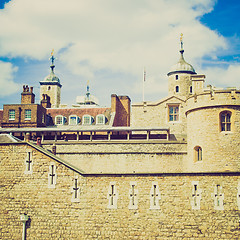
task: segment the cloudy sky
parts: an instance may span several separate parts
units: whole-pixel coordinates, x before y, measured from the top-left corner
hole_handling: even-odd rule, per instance
[[[179,59],[179,42],[180,34],[184,33],[185,60],[193,65],[197,73],[207,75],[206,84],[211,84],[217,87],[240,86],[240,23],[239,19],[240,1],[236,0],[123,0],[16,0],[8,1],[0,0],[0,109],[4,103],[19,103],[23,83],[34,87],[37,103],[40,99],[39,92],[39,82],[50,73],[50,63],[49,59],[51,51],[55,49],[55,73],[60,79],[62,86],[62,102],[70,105],[75,103],[76,96],[85,94],[87,81],[89,80],[91,93],[99,99],[101,106],[110,105],[110,95],[114,93],[120,95],[128,95],[134,103],[142,100],[142,79],[144,66],[146,70],[145,101],[155,101],[167,95],[167,74],[169,70]]]

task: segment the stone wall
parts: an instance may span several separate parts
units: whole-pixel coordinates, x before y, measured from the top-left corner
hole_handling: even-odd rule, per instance
[[[240,232],[239,222],[240,194],[239,184],[240,180],[240,174],[148,174],[144,175],[138,174],[101,175],[81,174],[76,172],[57,161],[49,155],[38,151],[27,144],[0,145],[1,155],[0,168],[1,172],[0,177],[1,186],[0,191],[0,239],[21,239],[22,233],[22,224],[20,220],[20,213],[26,213],[30,218],[27,227],[27,239],[166,239],[238,239]],[[48,179],[49,166],[53,161],[56,165],[57,182],[55,188],[48,188]],[[80,191],[79,201],[71,202],[72,196],[73,178],[78,175]],[[32,174],[25,174],[25,165],[26,151],[32,151],[33,167]],[[193,184],[197,184],[199,210],[195,209],[194,200],[195,188]],[[114,185],[114,207],[111,207],[111,191]],[[134,196],[135,207],[131,208],[130,199]],[[217,202],[224,203],[220,211],[216,206]],[[155,197],[156,207],[151,206],[152,197]],[[132,190],[132,184],[135,184],[135,195]],[[216,186],[220,186],[220,191],[216,193]],[[158,187],[156,191],[152,191],[154,185]]]
[[[169,127],[172,135],[172,139],[176,139],[181,140],[186,139],[186,126],[185,105],[185,101],[179,98],[173,97],[168,98],[161,100],[163,101],[153,103],[147,102],[144,104],[141,103],[137,104],[132,104],[131,121],[131,127]],[[179,120],[174,122],[169,121],[169,106],[179,106]]]
[[[56,148],[57,156],[73,164],[86,172],[93,173],[145,173],[168,172],[183,172],[182,164],[187,154],[186,150],[187,146],[186,142],[172,142],[164,141],[152,142],[150,141],[132,142],[127,141],[123,142],[102,142],[84,142],[76,143],[56,142]],[[53,145],[43,144],[43,147],[51,151]]]

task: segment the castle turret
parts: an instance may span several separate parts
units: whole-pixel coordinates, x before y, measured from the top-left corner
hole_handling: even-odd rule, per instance
[[[187,161],[185,166],[188,172],[217,172],[222,171],[226,172],[231,171],[231,172],[240,170],[240,161],[239,163],[240,154],[240,91],[235,89],[215,90],[209,85],[210,89],[203,91],[199,94],[196,93],[187,99],[187,107],[186,112],[187,120],[188,154]]]
[[[43,81],[40,81],[40,96],[44,95],[42,94],[47,94],[50,98],[50,102],[52,107],[54,108],[58,108],[60,104],[61,98],[61,89],[62,85],[60,83],[60,79],[55,75],[54,70],[55,67],[54,62],[55,59],[52,51],[50,60],[51,60],[52,63],[50,67],[51,69],[50,74],[46,77],[45,77]]]
[[[173,66],[172,67],[169,73],[167,74],[169,78],[168,77],[169,88],[168,92],[169,96],[172,95],[178,95],[187,97],[188,95],[192,93],[192,86],[191,75],[196,74],[195,70],[194,70],[193,66],[186,62],[183,56],[184,51],[183,46],[182,33],[181,35],[180,42],[181,46],[180,53],[180,58],[178,62],[178,63]]]

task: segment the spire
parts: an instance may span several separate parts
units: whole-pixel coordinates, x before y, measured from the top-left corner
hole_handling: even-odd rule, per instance
[[[173,65],[170,71],[167,75],[169,76],[173,74],[181,73],[196,74],[195,70],[194,69],[190,64],[186,62],[183,56],[184,51],[183,46],[183,35],[181,32],[180,37],[180,58],[177,64]]]
[[[55,69],[54,60],[55,60],[54,53],[54,48],[51,53],[51,55],[50,59],[52,63],[50,67],[52,72],[53,74],[54,72],[54,67]]]

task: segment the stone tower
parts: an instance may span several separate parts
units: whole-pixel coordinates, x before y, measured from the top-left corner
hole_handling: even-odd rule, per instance
[[[192,93],[192,86],[191,75],[196,74],[196,73],[194,69],[190,64],[186,62],[183,56],[184,51],[183,46],[182,33],[181,35],[180,43],[181,45],[180,54],[180,58],[178,62],[178,63],[173,66],[168,74],[168,94],[169,96],[173,95],[177,95],[185,97]]]
[[[55,75],[54,70],[55,67],[54,62],[55,59],[52,51],[50,60],[51,60],[52,63],[50,67],[51,69],[50,74],[42,81],[40,81],[40,96],[42,96],[44,94],[48,95],[50,97],[50,101],[52,108],[58,108],[60,104],[61,98],[61,89],[62,85],[60,83],[60,79]]]
[[[211,85],[209,90],[202,89],[203,92],[195,93],[187,99],[187,107],[186,111],[187,121],[187,129],[188,143],[187,150],[188,154],[187,161],[185,166],[188,171],[198,172],[203,171],[211,172],[240,170],[240,161],[239,163],[240,154],[240,91],[235,89],[212,89]]]

